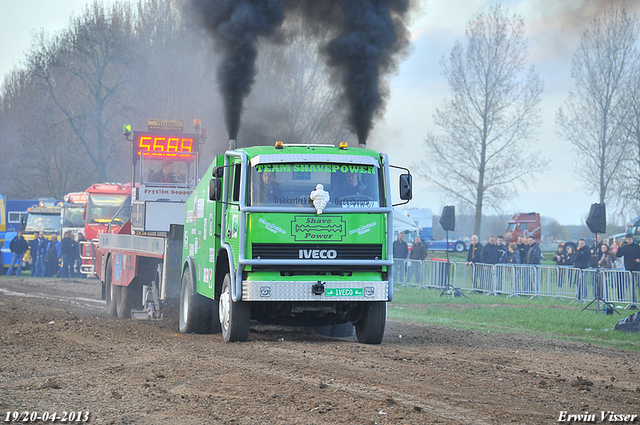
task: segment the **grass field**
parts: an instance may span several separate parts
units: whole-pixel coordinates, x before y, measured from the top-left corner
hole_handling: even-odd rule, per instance
[[[581,311],[586,304],[577,303],[571,304],[569,300],[549,302],[549,299],[509,298],[502,296],[487,296],[473,293],[465,294],[469,298],[461,297],[452,297],[450,293],[440,297],[441,290],[433,290],[402,287],[396,287],[394,293],[394,301],[390,303],[388,313],[389,317],[415,322],[490,333],[505,333],[510,332],[583,342],[640,351],[640,333],[625,333],[613,330],[614,325],[622,318],[635,312],[630,310],[618,309],[621,314],[607,315],[590,310]]]

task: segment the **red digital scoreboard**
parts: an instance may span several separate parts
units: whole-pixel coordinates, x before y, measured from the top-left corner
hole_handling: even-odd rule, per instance
[[[182,158],[187,159],[192,158],[194,153],[198,152],[199,143],[197,134],[188,134],[164,132],[133,132],[133,143],[134,157],[142,155],[152,157],[178,159]]]

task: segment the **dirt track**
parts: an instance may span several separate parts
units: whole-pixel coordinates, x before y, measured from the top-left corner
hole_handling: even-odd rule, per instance
[[[254,326],[247,343],[224,344],[220,335],[178,335],[175,314],[156,322],[122,321],[106,317],[97,279],[42,279],[1,276],[0,289],[0,413],[31,411],[43,412],[90,411],[90,423],[135,424],[254,424],[258,423],[341,424],[504,424],[556,424],[562,410],[569,414],[596,413],[596,423],[601,423],[600,410],[640,415],[640,357],[638,353],[512,334],[487,334],[389,321],[382,346],[357,345],[354,341],[325,338],[297,329]]]

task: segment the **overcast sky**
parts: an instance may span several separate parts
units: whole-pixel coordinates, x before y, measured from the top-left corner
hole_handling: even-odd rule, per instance
[[[591,203],[597,202],[597,196],[586,192],[575,174],[572,147],[556,135],[555,113],[565,100],[574,84],[571,78],[571,60],[583,31],[589,23],[603,8],[625,4],[635,13],[640,1],[625,2],[612,0],[512,0],[504,1],[460,0],[430,0],[422,3],[411,25],[414,46],[411,56],[401,64],[398,74],[391,78],[391,97],[384,118],[376,124],[370,138],[370,147],[389,153],[392,163],[411,167],[420,161],[424,137],[430,132],[439,132],[432,122],[433,113],[450,95],[438,61],[450,53],[456,40],[464,41],[465,27],[474,14],[500,3],[510,12],[519,14],[524,18],[529,44],[530,63],[536,66],[545,85],[542,103],[542,126],[537,144],[543,156],[550,160],[550,169],[526,187],[519,187],[519,197],[505,207],[505,213],[534,211],[556,219],[562,224],[583,224]],[[67,26],[72,15],[77,16],[90,1],[84,0],[0,0],[3,12],[0,16],[0,74],[4,75],[16,66],[20,66],[32,42],[34,33],[41,30],[51,34]],[[439,194],[431,192],[415,178],[414,199],[409,206],[430,208],[438,215],[447,202]]]

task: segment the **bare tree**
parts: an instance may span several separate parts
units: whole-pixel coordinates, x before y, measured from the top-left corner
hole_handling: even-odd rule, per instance
[[[635,66],[629,83],[624,90],[627,98],[627,118],[625,121],[626,130],[628,134],[628,142],[624,150],[624,160],[615,171],[615,179],[618,197],[617,201],[618,207],[618,212],[622,218],[627,213],[637,213],[640,206],[640,70],[638,66]]]
[[[476,15],[469,23],[466,30],[467,47],[466,51],[460,42],[456,43],[448,59],[442,59],[443,74],[447,79],[453,98],[434,113],[434,122],[444,131],[443,135],[429,135],[425,140],[429,156],[422,166],[422,176],[429,180],[448,197],[467,204],[475,208],[474,233],[480,235],[483,210],[485,204],[499,210],[502,203],[516,195],[516,182],[527,183],[528,177],[546,168],[548,162],[528,148],[540,125],[539,105],[543,84],[533,66],[525,74],[525,68],[528,57],[523,18],[509,15],[498,5],[485,13]]]
[[[564,107],[559,109],[556,119],[560,135],[574,145],[578,164],[577,174],[586,184],[592,193],[597,193],[601,203],[609,198],[608,191],[615,182],[615,177],[628,151],[627,144],[629,133],[625,125],[628,117],[629,103],[625,92],[628,87],[634,68],[638,66],[638,55],[635,45],[638,39],[638,20],[633,16],[627,15],[624,9],[620,10],[610,9],[604,13],[602,17],[593,20],[589,28],[583,33],[580,44],[573,58],[572,75],[576,83],[575,91],[570,93]]]
[[[87,159],[80,153],[69,154],[75,150],[71,141],[73,138],[59,113],[48,97],[43,98],[35,88],[32,75],[25,71],[16,70],[7,75],[0,97],[0,148],[4,154],[0,160],[0,165],[4,172],[1,191],[6,195],[22,198],[27,197],[52,196],[61,199],[64,194],[78,187],[86,186],[87,176],[80,164]]]
[[[122,124],[121,114],[127,103],[122,96],[127,93],[129,78],[129,61],[135,57],[129,49],[132,36],[132,14],[130,8],[117,3],[109,11],[96,1],[78,18],[73,20],[69,29],[51,39],[41,36],[29,57],[29,69],[38,79],[40,87],[50,98],[65,118],[77,141],[86,152],[95,170],[97,181],[105,181],[109,174],[107,167],[122,162],[124,147],[116,142],[124,139],[117,133]]]

